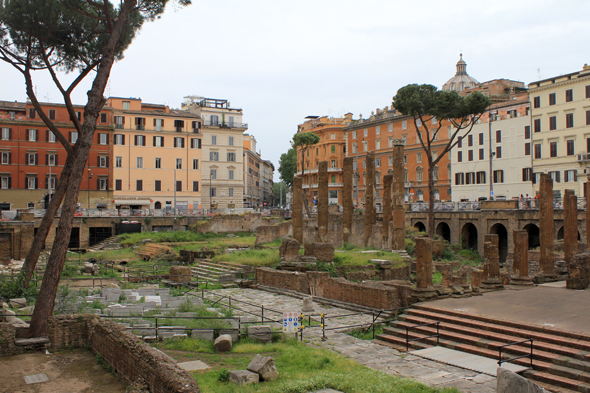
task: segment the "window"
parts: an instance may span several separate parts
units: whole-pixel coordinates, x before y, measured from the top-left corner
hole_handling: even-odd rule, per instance
[[[402,130],[406,130],[407,128],[407,121],[403,120],[405,121],[402,121]]]
[[[494,183],[504,183],[503,170],[495,170],[493,173],[493,179]]]
[[[153,139],[153,146],[156,147],[164,147],[164,137],[160,136],[154,136]]]
[[[378,158],[376,159],[375,160],[375,164],[374,164],[376,168],[379,168],[381,165],[381,160],[382,159]]]
[[[144,135],[135,135],[135,146],[145,146],[146,144],[145,138],[146,139]]]
[[[137,169],[138,168],[143,168],[143,158],[141,157],[137,157],[136,162]]]
[[[496,159],[502,158],[502,148],[501,146],[497,146],[496,149],[496,154],[495,158],[498,158]]]
[[[201,139],[199,138],[191,138],[191,148],[201,149]]]
[[[336,183],[336,175],[331,175],[331,183]],[[376,183],[379,184],[379,182]]]
[[[0,179],[0,188],[3,189],[10,189],[11,187],[11,177],[9,176],[2,176]]]
[[[496,133],[496,143],[501,143],[502,141],[502,139],[501,130],[497,130]]]
[[[217,170],[215,169],[211,169],[210,174],[210,179],[212,179],[216,180],[217,178]]]
[[[549,147],[550,145],[550,157],[557,157],[557,142],[550,142]]]
[[[71,143],[76,143],[78,139],[78,132],[71,132],[70,135],[70,139]]]
[[[572,139],[570,139],[566,141],[567,155],[568,156],[573,156],[574,154],[574,140]]]
[[[473,150],[469,150],[468,153],[468,161],[473,161]]]
[[[115,134],[114,137],[114,144],[117,145],[125,145],[125,136],[122,134]]]
[[[115,129],[123,129],[124,127],[125,121],[125,117],[123,116],[116,116],[114,117],[115,123]]]
[[[199,168],[199,160],[197,159],[193,159],[193,170],[198,170]]]
[[[459,151],[457,153],[457,162],[462,162],[462,153],[463,152]]]
[[[389,133],[393,132],[393,125],[391,122],[388,126],[388,132],[391,132]]]
[[[352,131],[352,139],[356,139],[357,137],[356,131]]]
[[[475,184],[475,173],[473,172],[468,172],[467,174],[466,172],[465,184]]]
[[[573,113],[569,113],[567,114],[566,115],[566,128],[570,128],[574,127],[574,117]]]
[[[230,136],[228,140],[229,147],[230,146],[234,146],[234,137],[232,136]]]
[[[107,114],[105,113],[101,113],[100,116],[100,122],[103,123],[107,123]]]
[[[233,197],[234,195],[234,188],[228,188],[228,195],[229,197]]]
[[[484,143],[484,135],[485,134],[481,133],[479,135],[479,145],[483,145]]]
[[[234,180],[234,170],[229,170],[228,173],[228,179],[230,180]]]
[[[358,144],[354,143],[352,145],[352,153],[357,153],[357,145]]]
[[[435,125],[437,122],[436,118],[434,117],[432,117],[431,122],[432,125]]]
[[[182,137],[175,137],[174,140],[174,147],[184,148],[184,138]]]
[[[100,156],[98,157],[99,167],[104,168],[108,167],[108,156]]]
[[[407,144],[407,134],[403,134],[402,137],[403,145],[406,146]]]
[[[464,173],[456,173],[455,176],[455,184],[458,185],[464,185],[465,183],[465,178]]]
[[[529,143],[525,143],[524,148],[525,146],[525,156],[530,156],[531,154],[531,144]]]
[[[182,191],[182,181],[176,181],[176,191],[178,192]]]
[[[211,138],[211,144],[213,145],[217,145],[217,137],[216,135],[212,135]]]
[[[329,167],[333,168],[336,168],[336,162],[335,160],[331,160],[331,166]]]
[[[586,112],[586,125],[590,125],[590,110],[589,110],[587,111]]]
[[[368,129],[364,129],[363,132],[364,137],[367,137],[368,135]]]
[[[219,161],[219,152],[211,151],[210,154],[210,161]]]
[[[161,158],[155,158],[155,169],[161,169]]]
[[[217,115],[211,115],[210,122],[212,126],[218,126],[219,122],[219,119]]]
[[[182,120],[174,120],[174,125],[176,132],[182,132],[184,129],[184,121]]]
[[[335,153],[336,151],[336,147],[335,145],[331,145],[331,153]]]
[[[468,135],[468,145],[469,147],[473,146],[473,135],[469,134],[471,135]]]
[[[47,165],[49,166],[53,166],[57,165],[57,155],[55,154],[47,154],[46,157]]]
[[[2,128],[2,132],[1,136],[2,140],[10,140],[11,134],[11,129],[9,128]]]
[[[416,179],[419,183],[420,182],[423,180],[423,173],[421,168],[418,168],[416,172]]]
[[[420,119],[419,119],[416,120],[416,124],[419,128],[422,124]]]
[[[227,161],[230,162],[235,162],[236,160],[236,153],[227,153]]]
[[[27,129],[28,135],[28,141],[33,142],[37,141],[37,130],[33,129],[29,129],[28,131]]]
[[[128,101],[123,101],[123,109],[125,110],[129,110],[130,106],[130,102]]]
[[[588,86],[585,86],[585,98],[590,98],[590,85],[586,85]]]
[[[229,123],[229,127],[234,127],[234,118],[233,116],[229,116],[228,119]]]
[[[550,171],[549,173],[553,181],[558,183],[561,182],[561,172],[559,171]]]
[[[141,180],[136,180],[136,190],[138,191],[142,191],[143,189],[143,181]]]
[[[337,139],[335,137],[335,133],[331,133],[330,139],[335,140],[333,139]]]
[[[28,153],[27,156],[27,161],[28,165],[36,165],[37,163],[37,154],[35,153]]]
[[[564,182],[577,182],[577,170],[565,170],[564,173]]]
[[[10,152],[2,152],[1,155],[1,159],[0,163],[4,165],[10,164]]]
[[[436,182],[437,180],[438,182],[439,170],[438,166],[435,166],[433,170],[433,178]]]
[[[463,137],[459,136],[457,146],[458,148],[462,148],[462,143]]]
[[[573,90],[571,89],[569,89],[565,91],[565,101],[568,102],[574,101],[573,100]]]
[[[540,159],[542,157],[541,152],[541,144],[535,144],[534,147],[534,158],[536,159]]]
[[[534,132],[536,133],[541,132],[541,119],[534,119]]]
[[[136,117],[135,120],[136,131],[137,130],[145,130],[145,118],[140,117]]]
[[[122,190],[122,180],[120,179],[116,179],[115,182],[115,190],[119,191]]]
[[[418,163],[422,163],[422,153],[417,153],[416,156],[416,162]]]
[[[556,116],[552,116],[550,117],[549,118],[549,130],[556,130],[557,126],[556,123]]]
[[[216,197],[216,188],[210,188],[210,197]]]
[[[393,166],[393,157],[388,157],[388,166],[391,167]],[[404,155],[404,164],[406,164],[407,156]]]
[[[484,171],[480,171],[476,173],[476,184],[485,184],[486,182],[486,172]]]
[[[533,98],[533,107],[536,108],[540,108],[541,104],[540,103],[540,96],[537,96]]]
[[[199,181],[193,181],[193,192],[199,192]]]
[[[155,185],[154,190],[157,191],[161,191],[161,180],[155,180]]]
[[[175,168],[178,169],[182,169],[182,160],[181,158],[177,158],[176,160],[176,164]]]
[[[484,149],[479,149],[479,160],[484,160]]]
[[[115,166],[118,168],[122,168],[122,156],[116,156],[115,159]]]
[[[34,108],[29,108],[29,118],[33,119],[36,118],[36,112]]]
[[[523,168],[522,171],[522,181],[531,181],[533,176],[532,175],[532,168]]]
[[[549,104],[550,106],[555,105],[556,105],[556,94],[554,93],[550,93],[549,96]]]
[[[530,127],[531,126],[525,126],[524,129],[524,137],[525,139],[529,139],[531,138]]]
[[[30,189],[38,189],[38,181],[37,177],[28,177],[26,178],[27,182],[27,188]]]
[[[102,145],[108,145],[108,134],[104,133],[100,133],[99,136],[99,144]]]
[[[55,120],[56,118],[56,111],[54,109],[50,109],[49,112],[49,116],[50,120]]]
[[[98,189],[101,190],[107,190],[108,180],[107,178],[99,178],[98,181]]]

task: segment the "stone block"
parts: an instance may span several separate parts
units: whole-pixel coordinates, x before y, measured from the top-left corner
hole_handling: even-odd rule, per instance
[[[515,373],[500,367],[497,368],[497,393],[543,393],[545,390],[523,377]]]
[[[252,325],[247,328],[248,333],[248,337],[254,340],[259,341],[265,343],[270,343],[272,340],[272,331],[270,325]]]
[[[276,367],[274,359],[270,357],[265,357],[257,354],[248,365],[247,370],[255,373],[259,375],[262,380],[267,381],[272,381],[278,379],[279,373]]]
[[[316,259],[324,262],[333,262],[335,253],[333,244],[327,243],[315,243],[314,248],[314,255]]]
[[[245,370],[229,370],[229,381],[236,384],[240,386],[255,383],[259,383],[259,374],[255,373]]]
[[[213,341],[214,339],[214,330],[207,330],[193,329],[191,333],[191,338],[203,340],[208,341]]]
[[[8,309],[4,309],[6,310],[3,310],[4,317],[4,321],[9,323],[16,319],[14,311]]]
[[[27,303],[26,298],[16,298],[14,299],[10,299],[9,302],[10,307],[15,307],[22,308],[27,306]]]
[[[285,261],[290,262],[298,261],[300,256],[299,252],[300,248],[300,244],[297,240],[288,238],[284,239],[279,249],[279,256],[283,258]]]
[[[232,339],[233,342],[237,342],[239,338],[239,330],[237,329],[220,329],[219,332],[220,335],[229,335]]]
[[[570,271],[566,283],[566,287],[569,289],[573,289],[582,290],[587,289],[590,284],[590,253],[584,253],[573,256],[569,268]]]
[[[312,296],[308,296],[303,299],[303,303],[302,312],[309,313],[309,312],[313,312],[315,311],[313,305],[313,298]]]
[[[214,349],[218,352],[227,352],[231,350],[232,346],[232,338],[230,335],[226,334],[221,334],[214,342]],[[230,376],[230,381],[231,379],[231,374]]]
[[[169,270],[170,278],[171,281],[176,282],[190,282],[192,273],[191,268],[187,266],[171,266]]]

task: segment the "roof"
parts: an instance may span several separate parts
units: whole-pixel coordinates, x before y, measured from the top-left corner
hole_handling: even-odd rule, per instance
[[[172,110],[168,113],[160,111],[154,110],[144,110],[140,111],[128,110],[115,110],[116,113],[122,113],[128,115],[148,116],[161,117],[182,117],[187,118],[200,119],[200,116],[194,114],[187,111]]]
[[[467,88],[472,88],[476,87],[479,83],[476,79],[468,75],[466,69],[467,64],[462,58],[462,54],[460,54],[460,59],[456,65],[457,70],[455,76],[450,79],[443,85],[442,90],[453,91],[461,92]]]
[[[19,110],[24,111],[26,108],[26,103],[22,103],[15,101],[0,101],[0,109],[5,110]]]

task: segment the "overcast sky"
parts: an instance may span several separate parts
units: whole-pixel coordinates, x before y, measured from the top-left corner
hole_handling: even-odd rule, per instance
[[[233,107],[243,108],[244,122],[249,124],[248,133],[255,135],[263,158],[271,160],[278,169],[279,156],[289,148],[289,141],[306,115],[340,116],[347,112],[366,117],[374,110],[389,105],[398,88],[410,83],[429,83],[440,87],[455,74],[455,65],[462,50],[469,74],[480,82],[500,78],[529,82],[580,70],[584,63],[589,63],[590,0],[496,0],[492,1],[428,0],[304,0],[295,2],[280,0],[193,0],[193,5],[183,9],[169,8],[160,20],[146,24],[121,61],[114,65],[106,95],[141,98],[144,102],[164,104],[179,109],[183,96],[192,95],[229,99]],[[21,75],[2,62],[0,66],[0,100],[26,100],[24,81]],[[35,75],[35,83],[40,101],[61,102],[57,91],[44,75]],[[74,93],[74,103],[84,104],[90,84],[90,79]]]

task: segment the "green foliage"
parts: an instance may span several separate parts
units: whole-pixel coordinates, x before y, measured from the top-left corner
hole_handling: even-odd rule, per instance
[[[279,161],[278,171],[280,175],[280,179],[290,188],[292,187],[292,183],[293,177],[297,171],[297,153],[295,148],[291,147],[286,153],[281,154]]]
[[[4,276],[6,277],[0,277],[0,296],[6,299],[19,298],[23,297],[27,299],[27,305],[35,304],[37,297],[39,293],[39,290],[31,284],[29,288],[25,288],[19,283],[18,279],[14,279]]]
[[[288,190],[289,186],[283,181],[279,182],[277,182],[273,183],[273,193],[275,200],[275,204],[280,204],[281,200],[281,193],[282,195],[282,201],[284,205],[286,202],[286,194]],[[282,183],[282,188],[281,186]]]
[[[344,242],[342,248],[342,250],[349,251],[353,250],[357,248],[355,245],[350,243]]]
[[[432,274],[432,278],[433,284],[438,284],[442,283],[443,276],[442,273],[437,271]]]
[[[354,329],[350,331],[347,332],[347,334],[351,335],[357,338],[364,340],[373,340],[373,328],[371,327],[368,331],[367,328]],[[384,333],[383,332],[383,327],[385,327],[381,324],[375,324],[375,335]]]
[[[230,374],[228,369],[222,368],[217,373],[217,380],[220,382],[224,383],[229,382],[229,380]]]
[[[296,147],[300,147],[306,149],[313,145],[317,144],[320,140],[319,136],[312,132],[305,132],[301,133],[298,133],[293,136],[293,145]]]
[[[317,269],[319,271],[329,272],[330,273],[330,277],[338,277],[338,273],[337,273],[335,265],[333,264],[326,263],[318,260],[316,263]]]
[[[139,243],[144,239],[151,239],[155,242],[195,242],[206,241],[215,238],[225,237],[226,234],[208,233],[198,233],[190,231],[173,231],[169,232],[147,232],[127,234],[121,235],[121,245],[134,245]]]
[[[347,252],[340,252],[335,254],[334,261],[335,266],[359,266],[368,265],[371,259],[383,259],[390,260],[396,264],[401,264],[404,262],[403,258],[396,253],[386,252],[382,251],[371,253],[365,253],[349,251]]]
[[[104,359],[98,352],[95,357],[95,359],[96,363],[102,367],[108,372],[112,372],[112,368]]]
[[[442,260],[450,261],[454,259],[454,255],[450,247],[447,246],[443,251],[441,256]]]
[[[405,249],[408,254],[408,255],[413,256],[415,253],[415,245],[416,247],[415,241],[409,238],[405,238]]]
[[[64,266],[61,277],[74,277],[78,275],[79,273],[78,267],[75,265],[66,263]]]
[[[127,300],[127,298],[124,292],[122,292],[119,297],[118,300],[119,303],[123,302]]]
[[[236,251],[229,254],[222,254],[216,255],[212,260],[216,262],[225,262],[241,264],[252,266],[269,266],[278,261],[279,261],[279,251],[271,249],[263,249],[259,250],[252,250]]]

